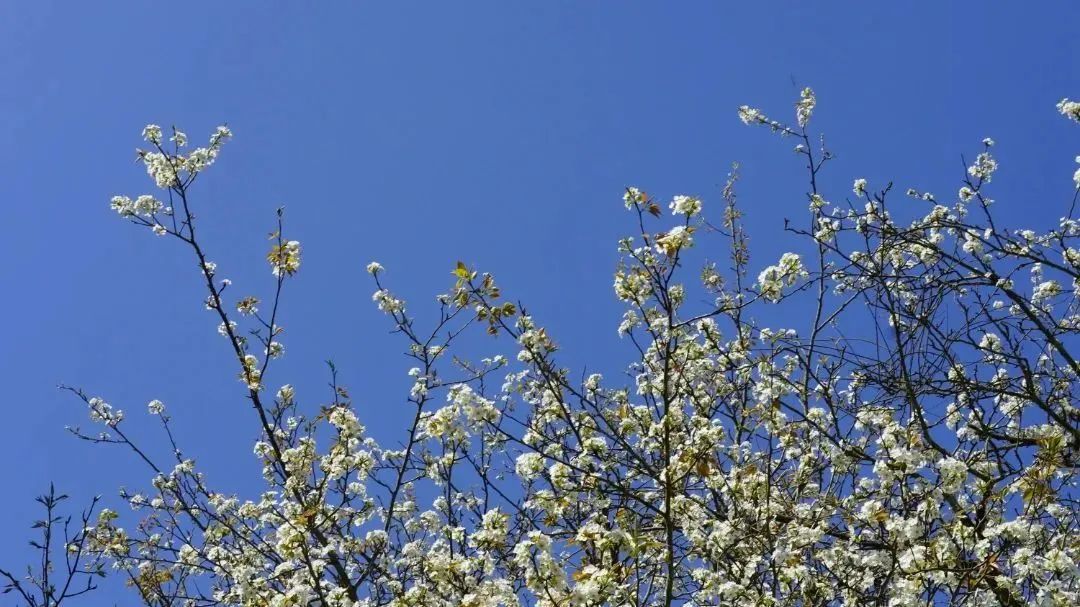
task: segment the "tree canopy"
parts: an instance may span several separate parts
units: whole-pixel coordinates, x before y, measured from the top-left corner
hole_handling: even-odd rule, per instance
[[[154,438],[127,433],[124,412],[100,396],[69,388],[86,407],[95,429],[72,431],[83,440],[126,449],[147,467],[148,480],[121,494],[134,513],[92,506],[76,533],[56,542],[58,497],[46,497],[42,566],[27,577],[5,572],[9,589],[30,605],[59,606],[93,589],[92,577],[113,571],[125,577],[146,606],[485,607],[527,605],[542,607],[717,605],[1077,605],[1080,601],[1078,345],[1080,257],[1079,174],[1044,177],[1062,182],[1062,220],[1044,230],[1014,229],[994,222],[995,143],[984,139],[947,195],[854,179],[850,191],[827,191],[819,179],[833,155],[812,125],[817,98],[809,87],[799,95],[790,122],[743,105],[738,118],[792,144],[806,174],[805,214],[786,223],[794,250],[763,269],[752,264],[737,197],[737,165],[717,201],[689,195],[657,196],[628,186],[621,200],[636,229],[621,241],[613,288],[626,313],[611,322],[633,351],[622,376],[607,377],[560,363],[559,338],[481,268],[453,263],[447,287],[431,306],[414,306],[393,293],[394,271],[371,261],[372,298],[412,359],[411,422],[398,442],[379,444],[367,434],[349,391],[329,364],[330,400],[297,392],[273,365],[284,352],[282,295],[301,266],[303,250],[278,210],[266,257],[272,282],[264,294],[223,277],[199,231],[197,179],[219,159],[233,133],[220,126],[204,147],[192,147],[183,131],[148,125],[140,155],[155,193],[112,198],[111,209],[192,257],[251,413],[266,490],[257,497],[210,485],[174,437],[169,421],[183,410],[150,400],[144,414],[155,415],[175,457],[158,461],[142,445]],[[477,359],[457,353],[460,342],[475,333],[490,333],[506,353]],[[1056,108],[1067,121],[1080,124],[1080,103],[1064,99]],[[50,579],[51,564],[67,561],[67,586]]]

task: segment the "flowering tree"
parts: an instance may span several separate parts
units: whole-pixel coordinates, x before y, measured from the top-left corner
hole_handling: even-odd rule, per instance
[[[1080,463],[1080,411],[1076,408],[1080,326],[1077,173],[1066,215],[1056,227],[1040,232],[999,227],[992,216],[993,141],[988,138],[949,199],[912,189],[905,193],[924,209],[905,221],[894,217],[892,184],[879,189],[858,178],[849,194],[825,192],[819,179],[832,154],[809,129],[816,97],[806,88],[797,102],[795,121],[786,124],[744,105],[738,116],[792,140],[807,169],[806,218],[787,227],[809,252],[754,272],[740,217],[733,170],[711,223],[699,198],[676,195],[667,205],[631,186],[622,198],[638,229],[622,241],[613,290],[626,309],[617,332],[634,347],[627,382],[574,372],[559,363],[557,340],[518,302],[507,301],[492,276],[458,262],[453,283],[430,312],[417,314],[389,289],[385,269],[373,261],[374,301],[403,339],[412,360],[411,422],[400,448],[385,448],[369,438],[332,366],[333,401],[312,406],[288,384],[269,383],[282,348],[280,295],[301,265],[301,245],[286,237],[280,210],[267,259],[273,276],[269,297],[234,296],[198,237],[193,187],[232,134],[221,126],[205,147],[189,150],[184,133],[147,126],[141,159],[161,194],[113,198],[112,207],[121,217],[178,243],[194,258],[262,437],[253,450],[262,463],[266,492],[251,500],[211,487],[175,442],[164,404],[149,402],[175,452],[175,462],[155,461],[127,431],[121,410],[74,388],[101,429],[79,437],[129,449],[153,474],[145,492],[122,494],[140,518],[135,525],[104,509],[86,532],[88,550],[127,575],[146,605],[381,606],[962,605],[1080,605],[1078,470]],[[512,338],[516,353],[473,361],[451,354],[474,329]],[[699,280],[685,282],[696,242],[707,242],[721,262],[704,263]],[[757,318],[772,313],[768,306],[792,306],[794,327],[766,327]],[[1057,107],[1065,117],[1080,123],[1080,103],[1063,100]]]

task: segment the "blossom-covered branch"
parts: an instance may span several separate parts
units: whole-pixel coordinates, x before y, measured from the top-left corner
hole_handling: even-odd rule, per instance
[[[791,605],[1073,605],[1080,601],[1078,470],[1080,466],[1080,410],[1076,409],[1080,321],[1080,223],[1073,215],[1080,175],[1061,179],[1066,216],[1044,231],[1000,227],[993,216],[994,142],[986,138],[948,197],[909,187],[904,198],[863,178],[828,183],[824,170],[833,155],[811,128],[818,97],[805,88],[789,124],[744,105],[739,118],[796,141],[795,150],[806,163],[806,220],[786,222],[793,250],[771,265],[753,262],[736,195],[737,171],[723,190],[716,222],[704,197],[681,194],[664,201],[630,186],[621,197],[636,229],[620,242],[613,291],[626,310],[614,331],[628,346],[627,380],[571,369],[561,363],[558,340],[522,302],[507,299],[494,277],[459,261],[431,313],[420,313],[391,290],[392,271],[372,261],[373,301],[403,340],[413,388],[403,398],[412,420],[394,449],[369,438],[336,367],[330,364],[331,399],[317,404],[284,381],[270,397],[271,361],[282,354],[282,294],[289,278],[300,270],[301,244],[285,238],[281,211],[271,239],[268,306],[253,294],[233,298],[197,235],[191,188],[231,134],[222,126],[205,147],[185,154],[186,136],[149,125],[143,135],[155,150],[139,154],[167,202],[150,195],[112,200],[121,217],[183,244],[202,272],[209,307],[231,352],[260,437],[253,450],[263,464],[264,494],[244,497],[211,488],[175,441],[163,403],[149,402],[176,456],[170,464],[155,462],[126,430],[124,414],[100,398],[77,392],[102,430],[80,437],[129,449],[153,472],[148,489],[124,495],[140,519],[133,526],[112,510],[102,512],[89,534],[91,549],[126,573],[149,605],[319,605],[325,607]],[[469,360],[461,341],[477,329],[514,343],[514,352]],[[1057,110],[1079,122],[1075,103],[1064,99]]]

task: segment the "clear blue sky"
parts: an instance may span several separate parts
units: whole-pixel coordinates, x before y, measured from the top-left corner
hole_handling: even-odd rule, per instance
[[[786,249],[781,220],[804,210],[802,173],[788,143],[738,123],[734,108],[746,102],[788,118],[798,86],[813,85],[820,99],[817,122],[839,157],[824,180],[831,199],[843,199],[854,177],[952,194],[961,173],[960,153],[972,153],[985,135],[997,139],[999,209],[1017,227],[1043,227],[1062,215],[1080,136],[1052,107],[1062,96],[1080,97],[1080,3],[890,3],[550,2],[390,3],[332,2],[40,2],[0,5],[0,199],[3,233],[0,363],[5,402],[0,451],[5,480],[0,523],[0,564],[14,566],[35,510],[31,499],[52,480],[79,499],[101,492],[115,505],[118,486],[140,487],[149,477],[124,454],[80,443],[63,432],[66,424],[87,424],[85,411],[55,384],[76,384],[126,410],[146,438],[157,437],[144,414],[147,400],[162,398],[173,412],[181,439],[218,486],[255,489],[254,429],[225,346],[204,309],[195,263],[179,247],[122,223],[106,207],[110,195],[151,190],[132,153],[144,123],[178,124],[198,141],[225,120],[237,135],[195,194],[210,254],[238,291],[264,293],[270,282],[263,255],[276,206],[286,204],[289,236],[305,243],[304,268],[286,297],[286,361],[272,383],[292,382],[309,403],[325,398],[322,359],[335,359],[376,437],[393,438],[409,382],[401,347],[372,305],[364,263],[377,258],[389,269],[388,280],[418,311],[449,283],[449,269],[459,259],[495,273],[509,295],[522,298],[557,337],[571,363],[624,352],[615,336],[619,310],[610,292],[616,238],[632,229],[619,198],[625,185],[639,185],[661,197],[691,192],[715,209],[725,172],[738,159],[757,268]]]

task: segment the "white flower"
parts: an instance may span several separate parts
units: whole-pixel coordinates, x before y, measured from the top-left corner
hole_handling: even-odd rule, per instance
[[[159,415],[163,413],[165,408],[163,403],[159,400],[154,399],[148,403],[148,409],[149,413],[155,415]]]
[[[383,266],[377,262],[373,261],[366,265],[366,271],[373,276],[380,272],[384,270]]]
[[[840,229],[842,223],[838,220],[823,216],[818,218],[818,224],[819,228],[814,234],[815,239],[824,242],[830,241]]]
[[[960,489],[967,476],[968,468],[964,462],[952,457],[946,457],[938,462],[938,467],[942,488],[945,493],[954,493]]]
[[[806,87],[800,92],[800,99],[796,104],[796,112],[797,122],[800,127],[805,127],[808,123],[811,117],[813,110],[816,105],[816,98],[812,88]]]
[[[949,403],[946,408],[946,426],[950,429],[955,430],[961,419],[961,415],[956,403]]]
[[[112,406],[100,398],[95,397],[89,399],[88,403],[89,409],[89,415],[92,421],[103,423],[111,427],[116,426],[124,417],[123,411],[117,409],[113,409]]]
[[[679,250],[690,247],[693,243],[692,236],[693,229],[685,226],[676,226],[663,235],[656,239],[656,247],[658,251],[670,257],[676,255]]]
[[[674,215],[684,215],[692,217],[700,213],[702,206],[700,199],[684,195],[679,195],[674,197],[669,206]]]
[[[762,122],[766,120],[764,115],[758,110],[745,105],[738,107],[738,116],[743,123],[748,125],[755,122]]]
[[[159,224],[155,224],[152,228],[152,230],[155,235],[162,236],[167,234],[167,229],[163,226]]]
[[[777,265],[767,267],[758,275],[758,284],[760,292],[766,300],[775,302],[779,300],[782,294],[782,289],[785,284],[789,286],[794,284],[798,279],[808,275],[798,255],[794,253],[785,253]]]
[[[128,197],[119,195],[111,197],[110,207],[122,217],[127,217],[134,214],[134,202]]]
[[[867,185],[867,180],[863,178],[859,178],[854,181],[853,186],[853,192],[857,195],[861,196],[865,194]]]
[[[968,168],[968,172],[972,177],[985,182],[991,181],[991,177],[998,167],[996,160],[987,152],[983,152],[978,155],[974,164]]]
[[[142,160],[146,168],[148,174],[155,182],[158,187],[165,189],[172,187],[178,184],[177,165],[176,159],[171,158],[161,153],[155,152],[142,154]]]
[[[147,216],[155,214],[163,208],[163,204],[152,196],[148,195],[140,195],[135,199],[133,206],[136,213]]]
[[[277,399],[282,403],[287,405],[293,402],[295,395],[294,389],[290,384],[286,384],[280,387],[276,395]]]
[[[279,342],[275,341],[271,341],[266,350],[266,355],[271,358],[278,358],[283,355],[284,351],[284,346]]]
[[[193,567],[199,563],[199,555],[197,550],[189,544],[184,544],[178,552],[177,555],[179,563],[189,567]]]
[[[290,275],[297,273],[301,260],[301,247],[298,241],[292,240],[272,247],[271,251],[268,253],[267,258],[272,268],[272,272],[274,276]]]
[[[968,230],[963,233],[963,240],[962,249],[969,254],[978,255],[983,252],[983,242],[979,233],[972,230]]]
[[[261,457],[267,457],[272,451],[272,446],[264,441],[259,441],[254,444],[253,450],[254,454]]]
[[[647,200],[647,195],[639,189],[635,187],[628,187],[623,195],[623,201],[626,208],[631,210],[636,205],[644,204]]]
[[[1003,351],[1003,347],[1001,339],[997,334],[990,332],[986,332],[977,346],[984,352],[984,356],[989,363],[1000,363],[1004,360],[1001,355]]]
[[[1072,101],[1067,98],[1063,98],[1056,106],[1059,112],[1065,117],[1077,122],[1080,122],[1080,102]]]
[[[193,174],[201,172],[211,165],[212,165],[217,155],[217,151],[205,148],[196,148],[190,152],[186,159],[184,166],[189,173]]]
[[[214,134],[212,134],[210,142],[212,147],[218,147],[220,143],[232,137],[232,131],[226,126],[218,126]]]
[[[404,311],[404,301],[395,298],[387,289],[381,289],[372,294],[372,299],[377,305],[379,310],[389,314]]]
[[[534,479],[540,475],[544,469],[544,459],[540,454],[531,452],[522,454],[516,459],[515,470],[518,476],[527,481]]]
[[[146,141],[156,145],[160,145],[162,141],[162,132],[161,127],[155,124],[149,124],[142,130],[142,136]]]
[[[1056,296],[1062,292],[1062,288],[1058,282],[1054,280],[1047,280],[1040,283],[1035,287],[1031,298],[1033,303],[1038,303]]]
[[[508,525],[509,517],[496,508],[485,513],[482,518],[480,525],[480,530],[473,534],[471,539],[475,545],[481,548],[495,548],[503,545],[505,541],[508,530]]]

